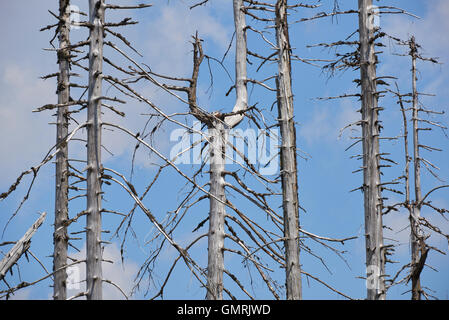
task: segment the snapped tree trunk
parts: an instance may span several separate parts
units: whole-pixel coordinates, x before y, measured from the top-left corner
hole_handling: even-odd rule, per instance
[[[35,222],[27,231],[21,239],[17,241],[14,245],[9,251],[3,258],[0,262],[0,280],[2,280],[8,271],[20,258],[29,248],[31,244],[31,239],[34,234],[44,221],[46,216],[46,212],[43,212],[40,216]]]
[[[378,114],[379,110],[376,83],[376,60],[374,40],[374,17],[372,0],[359,0],[359,25],[360,47],[361,92],[362,100],[362,128],[364,183],[363,187],[364,199],[365,232],[366,246],[367,290],[367,299],[372,300],[382,300],[386,298],[384,277],[385,273],[385,257],[383,245],[382,205],[379,161],[380,157],[379,148],[379,134],[380,128]]]
[[[59,147],[59,151],[56,155],[55,196],[54,238],[53,271],[57,270],[54,275],[53,298],[56,300],[65,300],[67,295],[66,288],[67,274],[65,268],[67,261],[68,237],[67,231],[68,211],[68,147],[67,143],[60,144],[68,134],[68,107],[64,106],[57,109],[57,135],[56,142]],[[58,57],[59,71],[57,87],[58,100],[58,104],[63,105],[69,103],[70,93],[70,49],[68,49],[70,42],[69,37],[70,27],[69,23],[70,15],[70,0],[59,0],[59,16],[60,20],[59,29],[59,46]]]
[[[104,17],[105,7],[104,0],[89,0],[90,20],[91,25],[90,32],[89,73],[88,113],[87,126],[87,213],[86,240],[87,244],[86,269],[87,295],[87,300],[98,300],[102,299],[102,260],[101,237],[102,224],[101,221],[101,172],[102,168],[101,161],[101,113],[102,79],[103,45]]]
[[[287,16],[287,0],[278,0],[276,6],[276,28],[277,44],[279,52],[278,59],[278,77],[277,81],[279,121],[282,141],[281,146],[281,168],[283,207],[284,233],[285,240],[284,242],[285,250],[286,272],[286,292],[288,300],[298,300],[302,298],[301,272],[299,253],[299,213],[297,177],[296,140],[296,135],[294,118],[292,84],[291,75],[291,49],[289,41],[289,36]]]

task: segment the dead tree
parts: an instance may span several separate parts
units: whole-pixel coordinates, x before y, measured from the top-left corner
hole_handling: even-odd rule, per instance
[[[67,231],[68,213],[68,144],[63,142],[68,133],[69,122],[68,105],[70,98],[70,55],[71,55],[69,34],[70,32],[70,0],[59,0],[59,23],[57,29],[59,37],[59,47],[58,56],[59,72],[57,78],[58,82],[57,86],[58,102],[63,107],[57,108],[57,135],[56,144],[60,146],[60,150],[56,156],[56,164],[55,187],[56,191],[55,198],[54,239],[53,270],[61,270],[55,273],[53,289],[53,298],[57,300],[64,300],[67,298],[66,293],[66,287],[67,273],[63,268],[67,263],[68,235]]]
[[[235,31],[236,32],[235,77],[236,102],[232,112],[236,114],[230,116],[216,119],[212,116],[208,122],[209,130],[211,135],[209,149],[210,159],[210,204],[209,223],[208,246],[208,265],[207,292],[206,299],[211,300],[223,300],[223,284],[224,262],[225,216],[226,212],[225,205],[225,183],[224,179],[225,171],[225,159],[227,135],[226,132],[236,126],[243,118],[243,111],[247,110],[246,67],[246,53],[247,49],[246,40],[246,28],[245,15],[243,11],[243,0],[234,0],[233,3]],[[190,101],[196,101],[196,96],[192,95],[189,98]],[[198,47],[199,52],[203,50]],[[200,116],[197,120],[201,120]]]
[[[225,206],[225,196],[224,177],[225,161],[224,154],[226,146],[226,135],[223,124],[218,119],[208,131],[211,133],[209,150],[210,156],[210,192],[214,197],[210,198],[209,228],[208,241],[207,293],[206,300],[223,300],[223,287],[224,255],[225,225],[224,223],[226,211]]]
[[[87,119],[87,209],[86,232],[87,262],[86,266],[87,300],[102,300],[102,277],[101,218],[101,204],[102,200],[101,187],[101,172],[102,168],[101,159],[101,112],[102,84],[103,76],[102,72],[103,56],[103,38],[105,18],[105,4],[103,0],[89,0],[90,25],[89,48],[89,85]]]
[[[354,172],[363,172],[363,186],[351,191],[362,190],[364,199],[365,236],[366,250],[366,275],[367,299],[374,300],[386,300],[385,263],[391,261],[386,257],[392,254],[393,246],[384,244],[382,216],[397,208],[393,206],[385,206],[383,202],[387,197],[383,194],[387,191],[402,194],[402,192],[388,186],[400,183],[396,180],[390,181],[381,181],[382,169],[396,163],[380,150],[380,139],[396,141],[397,137],[384,137],[380,135],[382,126],[379,112],[384,109],[379,105],[379,99],[388,91],[379,89],[380,85],[388,86],[389,84],[386,80],[396,78],[390,75],[382,76],[377,75],[378,55],[382,52],[376,51],[376,47],[385,47],[379,40],[387,36],[375,23],[376,19],[382,14],[404,14],[417,17],[401,9],[390,6],[374,6],[372,0],[358,0],[358,10],[340,10],[338,2],[334,2],[333,12],[322,12],[310,18],[304,18],[299,21],[306,21],[328,17],[334,17],[339,15],[358,14],[358,30],[343,40],[330,43],[321,43],[310,47],[334,48],[347,47],[355,47],[352,51],[336,54],[337,58],[332,62],[322,67],[332,75],[336,72],[352,69],[360,72],[360,79],[353,80],[360,88],[360,93],[352,94],[345,94],[333,97],[319,98],[323,100],[329,100],[352,97],[361,98],[361,120],[350,124],[343,129],[359,125],[362,129],[361,137],[352,137],[357,140],[346,149],[347,150],[362,142],[362,153],[352,157],[363,161],[362,167]],[[360,34],[358,40],[351,40],[356,33]]]
[[[385,256],[383,246],[382,202],[379,158],[380,160],[379,139],[380,132],[379,113],[376,68],[377,61],[374,38],[375,34],[373,21],[374,16],[372,0],[359,0],[359,25],[360,47],[360,61],[362,112],[362,135],[364,179],[363,187],[364,201],[365,223],[366,255],[367,277],[371,278],[372,284],[367,290],[367,299],[372,300],[384,300],[386,292],[384,279],[385,269]]]
[[[87,208],[70,218],[57,215],[56,237],[55,250],[60,266],[54,268],[54,272],[34,282],[20,284],[8,290],[8,294],[25,287],[44,280],[54,275],[62,275],[60,284],[55,285],[55,298],[65,298],[65,286],[66,268],[72,265],[87,262],[87,290],[76,295],[70,299],[85,296],[89,299],[102,299],[102,283],[108,283],[118,287],[107,279],[103,279],[101,269],[103,248],[101,218],[102,212],[115,212],[101,208],[102,192],[101,183],[114,181],[130,193],[132,198],[135,193],[134,188],[129,189],[111,176],[104,173],[106,169],[121,177],[120,173],[110,169],[103,168],[101,160],[101,130],[104,125],[115,127],[112,123],[101,123],[102,106],[121,116],[125,115],[103,101],[107,100],[123,104],[125,102],[119,99],[102,96],[102,81],[106,81],[122,93],[119,86],[123,85],[125,90],[130,89],[126,84],[109,75],[104,75],[102,66],[105,61],[121,72],[125,71],[103,56],[103,48],[105,44],[120,53],[124,53],[113,43],[103,41],[105,32],[110,33],[135,51],[124,36],[111,30],[111,28],[137,23],[128,18],[116,23],[105,23],[105,9],[117,10],[146,8],[152,6],[144,4],[133,6],[106,5],[103,0],[93,0],[89,2],[90,20],[83,22],[76,22],[78,26],[89,28],[89,36],[87,40],[71,44],[68,37],[69,7],[68,1],[61,1],[60,17],[50,12],[59,22],[46,27],[41,30],[57,29],[51,43],[59,34],[61,43],[58,49],[46,49],[58,52],[58,62],[60,62],[60,72],[44,76],[43,80],[58,76],[58,103],[45,105],[33,111],[57,110],[58,120],[58,136],[57,143],[45,156],[41,163],[22,173],[8,191],[1,194],[0,198],[4,199],[16,189],[26,174],[33,174],[33,179],[23,200],[10,220],[17,214],[23,204],[28,198],[40,168],[59,155],[57,170],[67,178],[72,177],[76,179],[67,188],[76,191],[86,191],[67,200],[71,201],[78,198],[87,197]],[[77,248],[67,241],[81,238],[62,237],[66,242],[61,242],[60,236],[67,232],[67,227],[83,216],[87,216],[87,225],[85,230],[71,234],[86,233],[87,253],[87,260],[78,260],[59,254],[62,244],[67,251],[67,244]],[[157,221],[139,200],[134,199],[169,243],[177,249],[188,265],[195,269],[192,273],[201,272],[195,263],[181,247],[174,242]],[[87,143],[87,160],[77,159],[67,159],[67,144],[75,140]],[[76,74],[69,72],[71,64],[89,73],[88,86],[70,82],[70,76]],[[79,124],[72,116],[87,108],[87,121],[81,123],[68,133],[68,118]],[[57,194],[62,195],[57,199],[56,209],[63,205],[63,188],[58,182],[64,178],[57,174]],[[78,100],[71,99],[69,91],[70,87],[76,87],[84,90]],[[74,138],[83,127],[87,127],[87,139]],[[77,53],[84,53],[81,49],[89,45],[89,53],[85,56],[77,57]],[[78,170],[73,164],[78,162],[88,165]],[[87,189],[81,188],[75,185],[87,182]],[[87,68],[80,63],[86,60],[90,63]],[[79,110],[67,110],[72,106],[80,106]],[[62,169],[64,157],[60,155],[65,155],[66,170]],[[88,92],[87,101],[81,98]],[[73,263],[67,264],[67,258],[72,259]],[[136,139],[139,134],[132,134]],[[87,177],[82,176],[87,170]],[[131,132],[124,130],[127,135]]]
[[[292,61],[298,61],[312,65],[323,60],[317,59],[307,59],[294,54],[290,43],[289,30],[289,18],[297,8],[313,9],[318,8],[321,4],[311,4],[297,3],[288,5],[288,1],[277,1],[273,4],[247,0],[246,12],[254,21],[267,24],[265,30],[251,26],[250,30],[257,34],[272,51],[267,54],[248,51],[249,56],[262,60],[256,71],[258,71],[270,61],[276,62],[275,81],[276,102],[278,107],[278,113],[275,126],[280,128],[280,172],[282,193],[283,213],[282,219],[283,225],[282,229],[284,241],[283,255],[286,261],[285,268],[286,299],[301,299],[302,294],[301,281],[301,274],[311,278],[326,286],[335,292],[342,294],[316,276],[312,276],[304,270],[300,263],[300,250],[313,256],[318,257],[305,243],[307,238],[317,242],[326,247],[330,248],[326,242],[337,240],[326,237],[322,237],[307,231],[299,225],[299,209],[306,210],[299,205],[298,190],[298,171],[297,156],[304,158],[305,152],[298,149],[296,142],[296,127],[291,75],[292,69]],[[270,41],[266,29],[275,29],[274,41]],[[261,81],[251,80],[255,84],[261,85],[267,89],[271,89],[265,83],[269,78]],[[333,251],[339,255],[339,250],[332,247]],[[319,257],[320,261],[324,263],[324,259]],[[354,238],[347,238],[343,242]],[[269,12],[272,16],[267,16]]]
[[[247,92],[246,83],[247,79],[246,56],[247,47],[246,42],[246,28],[245,15],[243,11],[243,0],[234,0],[233,4],[236,39],[235,66],[235,78],[236,102],[232,111],[234,115],[216,120],[212,118],[209,124],[209,132],[211,133],[209,149],[210,157],[210,192],[211,194],[210,201],[208,248],[208,288],[206,299],[211,300],[223,300],[223,273],[225,269],[223,260],[225,231],[225,216],[226,212],[225,203],[226,199],[225,194],[225,183],[224,179],[225,171],[225,159],[227,135],[227,130],[234,128],[243,118],[244,112],[247,108]],[[191,97],[190,101],[196,100],[196,97]]]
[[[289,29],[287,17],[287,10],[288,6],[286,0],[279,0],[276,4],[276,35],[278,50],[278,73],[277,84],[279,120],[279,124],[282,140],[280,153],[281,159],[281,167],[283,208],[284,240],[286,265],[286,292],[288,300],[298,300],[302,298],[301,277],[301,269],[299,256],[300,252],[299,247],[299,216],[298,193],[298,184],[296,150],[296,131],[295,127],[291,73],[291,50],[289,38]]]
[[[403,266],[392,280],[392,285],[411,280],[411,300],[421,300],[423,295],[428,299],[429,295],[421,285],[421,275],[426,263],[429,251],[434,250],[440,253],[444,252],[428,244],[427,239],[432,235],[425,230],[437,233],[449,240],[448,235],[444,234],[440,229],[421,216],[422,207],[426,206],[442,215],[448,213],[447,209],[435,207],[427,198],[435,191],[449,187],[448,185],[440,185],[432,189],[423,196],[421,181],[422,176],[421,165],[423,164],[433,177],[440,180],[434,171],[437,167],[421,155],[421,151],[438,152],[443,150],[432,146],[425,145],[420,141],[421,131],[432,131],[434,127],[446,130],[445,126],[438,122],[425,119],[422,115],[440,115],[444,113],[425,108],[419,101],[419,96],[427,94],[419,92],[417,86],[418,77],[417,61],[425,61],[433,63],[438,63],[437,59],[423,57],[419,51],[420,47],[413,35],[410,40],[404,41],[397,38],[391,37],[399,45],[406,46],[410,51],[402,56],[410,56],[412,80],[411,85],[411,93],[401,94],[396,84],[396,91],[390,91],[397,97],[403,118],[404,138],[405,172],[404,176],[405,184],[405,201],[399,204],[406,208],[409,212],[411,260],[409,264]],[[407,111],[411,111],[412,133],[412,141],[413,154],[411,157],[408,150],[409,136]],[[407,266],[410,270],[407,276],[401,280],[396,281],[399,275]],[[413,181],[413,200],[409,181]],[[407,108],[405,103],[410,103],[411,107]],[[414,174],[411,179],[410,170]]]
[[[411,242],[412,288],[412,300],[420,300],[421,296],[421,290],[419,265],[424,265],[428,250],[425,248],[419,226],[419,219],[421,216],[421,203],[422,199],[421,184],[421,161],[420,154],[419,133],[418,97],[417,86],[417,70],[416,66],[417,54],[417,49],[414,37],[410,40],[410,55],[412,59],[412,101],[413,115],[412,119],[413,123],[413,156],[414,178],[415,202],[410,216]]]
[[[351,51],[336,54],[337,58],[332,62],[322,67],[332,75],[336,72],[352,69],[360,72],[360,79],[353,80],[360,88],[360,93],[352,94],[345,94],[333,97],[320,98],[320,100],[329,100],[353,97],[361,99],[361,120],[347,125],[344,129],[359,125],[362,129],[361,137],[352,137],[355,141],[346,150],[350,149],[362,142],[362,153],[351,157],[363,161],[362,167],[354,172],[363,172],[363,185],[351,191],[361,190],[363,194],[365,229],[366,261],[366,276],[367,300],[386,300],[385,267],[388,255],[392,254],[392,246],[384,244],[382,216],[396,207],[386,207],[383,202],[386,198],[385,192],[403,193],[388,186],[400,183],[396,181],[381,181],[382,168],[391,167],[391,163],[397,163],[380,150],[380,139],[396,141],[397,137],[381,137],[382,122],[379,113],[383,109],[379,104],[379,99],[388,91],[379,89],[381,85],[387,86],[390,84],[384,80],[396,78],[389,75],[383,76],[377,75],[378,55],[382,52],[376,51],[376,47],[386,46],[379,41],[387,35],[374,23],[380,14],[410,14],[402,9],[390,6],[375,7],[372,0],[358,0],[358,10],[351,9],[342,11],[335,0],[333,12],[322,12],[310,18],[304,18],[299,21],[307,21],[321,18],[352,14],[358,14],[358,29],[345,39],[330,43],[322,43],[309,47],[337,48],[344,47],[355,48]],[[358,40],[351,39],[356,33],[360,34]]]
[[[103,42],[103,33],[108,32],[130,46],[126,38],[108,28],[132,23],[128,20],[117,23],[105,23],[104,18],[104,9],[136,8],[141,6],[124,7],[107,5],[102,0],[90,1],[90,21],[78,24],[90,28],[89,40],[70,45],[71,50],[90,45],[89,55],[72,61],[73,65],[89,72],[89,86],[82,86],[89,91],[88,100],[82,100],[83,93],[77,101],[70,101],[67,106],[80,105],[81,109],[73,110],[71,114],[88,108],[88,120],[77,127],[59,143],[54,154],[47,155],[41,164],[23,174],[34,173],[59,152],[59,147],[69,142],[81,128],[88,127],[88,137],[87,141],[88,155],[87,167],[81,170],[70,167],[77,183],[88,182],[87,194],[79,197],[87,196],[88,207],[68,221],[69,225],[83,216],[88,215],[87,227],[78,233],[87,232],[88,253],[86,258],[88,267],[87,292],[82,292],[71,298],[87,295],[88,299],[101,299],[101,283],[109,281],[101,278],[101,213],[106,212],[115,213],[101,207],[102,188],[101,183],[114,183],[126,191],[134,202],[148,218],[157,231],[156,237],[176,249],[179,255],[167,275],[168,279],[176,263],[182,260],[206,291],[207,299],[221,299],[224,291],[233,299],[232,293],[223,286],[223,276],[227,275],[248,297],[253,298],[239,279],[224,266],[223,252],[239,255],[245,263],[251,262],[275,298],[279,300],[278,287],[268,274],[273,270],[259,260],[259,253],[266,254],[279,266],[288,270],[283,250],[279,244],[293,239],[283,236],[283,217],[274,210],[266,198],[278,194],[266,185],[280,182],[264,178],[242,154],[244,164],[239,164],[245,173],[249,173],[265,186],[266,191],[262,192],[251,189],[245,180],[241,179],[237,172],[225,171],[224,161],[227,157],[225,150],[230,144],[226,136],[229,129],[238,125],[245,116],[254,123],[257,114],[263,117],[255,107],[248,107],[246,88],[248,82],[259,85],[273,92],[277,91],[259,81],[248,79],[246,72],[247,49],[245,16],[241,13],[248,13],[248,8],[243,8],[243,1],[234,0],[234,15],[236,31],[236,75],[235,80],[236,100],[232,113],[206,112],[198,105],[196,93],[200,65],[204,58],[211,59],[203,54],[200,37],[194,37],[193,73],[190,80],[157,75],[143,67],[111,42]],[[115,68],[129,76],[142,77],[188,105],[190,115],[199,120],[210,129],[208,135],[202,135],[209,146],[210,173],[208,183],[201,185],[197,183],[195,176],[190,177],[180,170],[173,162],[158,151],[139,134],[118,125],[101,121],[101,107],[107,108],[121,115],[122,113],[105,104],[105,99],[120,103],[120,99],[103,97],[101,90],[101,80],[106,81],[121,92],[131,96],[151,107],[160,118],[190,130],[191,128],[176,120],[174,116],[168,115],[146,98],[132,88],[131,84],[135,79],[122,80],[102,73],[102,61],[115,65],[103,56],[103,43],[123,56],[133,66],[128,69]],[[163,225],[142,201],[145,194],[139,195],[135,187],[120,173],[110,168],[103,168],[101,161],[101,128],[106,126],[124,132],[164,161],[166,166],[170,166],[192,186],[192,192],[174,213],[174,219]],[[173,231],[189,208],[203,199],[209,199],[209,213],[207,219],[200,222],[197,229],[209,219],[209,232],[199,236],[184,248],[173,239]],[[258,207],[274,224],[268,229],[257,223],[255,217],[238,209],[225,195],[225,188],[233,190]],[[193,260],[188,251],[196,242],[206,236],[211,240],[207,272]],[[317,241],[336,241],[342,243],[349,239],[329,239],[309,233],[296,226],[297,231]],[[186,81],[189,86],[181,87],[158,82],[155,77],[176,81]],[[49,104],[35,111],[52,110],[65,106],[65,104]],[[291,50],[287,39],[283,38],[289,33],[281,32],[286,50]],[[174,91],[187,93],[188,101],[181,98]],[[224,239],[228,239],[236,248],[224,245]],[[82,60],[89,60],[89,68],[80,64]],[[202,196],[195,200],[191,196],[201,192]],[[166,282],[164,282],[159,293],[154,297],[161,296]],[[301,272],[322,283],[319,279],[301,270]],[[290,72],[291,65],[284,64],[283,68]],[[235,180],[234,184],[227,182],[225,176]],[[292,94],[285,94],[285,100],[289,100]],[[178,215],[179,210],[186,210],[182,215]],[[293,123],[292,116],[285,121]],[[82,176],[87,169],[87,179]],[[249,241],[242,238],[242,232]],[[84,165],[86,160],[78,160]],[[285,86],[292,81],[287,79]]]
[[[273,271],[259,261],[259,251],[266,255],[285,268],[284,258],[277,243],[285,241],[284,237],[266,229],[256,222],[257,217],[241,211],[225,196],[225,189],[231,190],[243,197],[266,213],[275,224],[275,230],[282,230],[282,217],[275,212],[266,200],[275,193],[267,185],[278,182],[263,177],[244,155],[243,150],[239,150],[227,138],[230,130],[236,126],[246,117],[252,121],[256,119],[250,112],[259,113],[255,108],[247,106],[247,82],[257,82],[248,78],[246,68],[247,53],[245,16],[246,10],[241,0],[234,0],[234,13],[236,48],[234,64],[236,72],[234,84],[229,92],[234,88],[236,92],[236,99],[231,113],[207,112],[198,105],[197,88],[200,66],[205,59],[212,60],[203,51],[201,40],[197,35],[193,37],[193,69],[191,78],[177,78],[145,70],[137,64],[136,74],[163,89],[173,96],[187,104],[189,108],[189,114],[208,128],[208,134],[204,135],[166,115],[153,105],[152,108],[163,118],[198,134],[209,148],[208,153],[210,166],[209,179],[206,185],[210,185],[208,191],[198,184],[195,177],[203,170],[204,163],[199,171],[191,177],[189,182],[193,185],[189,194],[174,212],[173,224],[179,211],[184,209],[183,215],[176,221],[176,226],[190,208],[203,199],[209,199],[209,213],[207,218],[200,222],[194,231],[200,228],[205,222],[209,220],[208,243],[208,257],[206,295],[206,299],[223,299],[223,291],[234,299],[233,294],[223,285],[223,276],[226,275],[239,286],[248,297],[253,298],[238,277],[225,268],[223,254],[227,252],[241,256],[244,260],[252,263],[275,298],[279,300],[276,285],[267,273]],[[266,186],[266,193],[259,192],[249,187],[237,172],[230,172],[225,169],[225,160],[230,160],[225,148],[231,148],[242,157],[243,163],[236,163],[244,172]],[[188,83],[188,87],[169,84],[161,84],[155,78]],[[175,91],[187,93],[187,101],[178,96]],[[206,194],[196,199],[192,198],[200,191]],[[226,182],[225,177],[232,177],[236,183]],[[224,245],[224,239],[229,239],[232,245]],[[187,246],[189,250],[200,236]],[[165,282],[160,291],[155,297],[162,295]],[[172,268],[167,276],[166,282],[170,276]],[[242,230],[247,240],[241,235]],[[226,213],[228,207],[231,212]],[[176,171],[181,172],[178,167]],[[252,241],[251,245],[247,241]]]

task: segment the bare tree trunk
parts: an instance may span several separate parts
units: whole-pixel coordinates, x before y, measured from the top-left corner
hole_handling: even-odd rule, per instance
[[[224,171],[225,169],[225,154],[227,139],[227,130],[237,126],[242,120],[245,114],[239,113],[225,118],[223,122],[219,120],[213,120],[209,129],[210,135],[210,194],[216,197],[210,197],[209,231],[208,244],[208,276],[207,285],[208,289],[206,299],[211,300],[223,300],[223,285],[224,257],[223,255],[225,231],[224,233],[225,200],[226,202],[225,191]],[[235,78],[236,102],[232,111],[234,113],[243,111],[247,109],[247,52],[246,29],[245,13],[243,11],[243,0],[234,0],[233,4],[236,39],[235,68]]]
[[[236,38],[235,74],[236,78],[235,80],[236,102],[232,111],[235,112],[239,112],[247,109],[247,102],[248,98],[247,89],[247,56],[246,23],[245,14],[243,10],[244,7],[243,0],[233,0],[234,19]],[[244,114],[236,114],[225,119],[228,128],[233,128],[240,123],[244,116]]]
[[[287,299],[292,300],[302,299],[301,270],[299,256],[299,224],[297,174],[296,145],[296,135],[293,108],[293,97],[291,81],[291,49],[289,41],[289,37],[287,15],[287,0],[278,0],[276,6],[276,25],[277,45],[279,50],[278,73],[278,104],[280,128],[282,140],[281,151],[281,169],[283,200],[284,232],[285,241],[286,277],[286,285]]]
[[[224,257],[223,255],[225,234],[224,229],[225,203],[225,193],[224,178],[225,160],[224,155],[226,143],[226,137],[224,127],[222,123],[218,121],[214,124],[214,128],[209,128],[210,136],[209,154],[210,156],[210,193],[215,197],[210,197],[209,231],[208,242],[208,265],[207,292],[206,299],[211,300],[223,300],[223,285]],[[217,201],[217,198],[224,202]]]
[[[363,160],[364,176],[364,184],[363,188],[364,194],[365,228],[366,250],[367,285],[367,298],[370,300],[384,300],[386,296],[384,276],[385,272],[385,259],[383,243],[382,206],[379,159],[380,155],[379,148],[379,133],[380,129],[378,115],[379,110],[376,83],[376,59],[374,41],[373,9],[372,0],[359,0],[359,24],[360,46],[360,69],[361,73],[362,117]]]
[[[420,300],[421,298],[420,271],[419,273],[414,272],[415,269],[420,262],[421,254],[420,255],[421,247],[419,221],[421,206],[420,204],[422,199],[420,178],[421,174],[420,165],[419,142],[418,117],[418,102],[416,66],[416,59],[417,49],[414,37],[411,38],[410,45],[410,54],[412,58],[412,78],[413,116],[412,120],[413,124],[413,136],[414,158],[414,179],[415,199],[415,203],[412,208],[410,219],[411,233],[411,247],[412,259],[411,263],[412,275],[412,300]]]
[[[53,299],[57,300],[66,300],[66,286],[67,274],[65,269],[63,268],[67,263],[68,236],[67,232],[68,210],[68,145],[65,143],[60,146],[60,151],[56,154],[55,203],[54,232],[54,239],[53,270],[61,270],[54,273]],[[70,49],[63,49],[58,52],[59,73],[57,86],[58,100],[58,104],[63,105],[69,103],[70,93],[70,81],[69,77],[70,71]],[[69,23],[70,15],[69,8],[70,0],[59,0],[60,17],[59,36],[59,48],[66,48],[70,45],[69,34],[70,27]],[[56,143],[59,144],[68,134],[68,106],[57,108],[57,134]]]
[[[101,108],[102,86],[103,39],[105,5],[103,0],[89,0],[90,23],[92,24],[90,31],[89,74],[88,116],[87,125],[87,217],[86,237],[87,247],[86,267],[87,295],[87,300],[98,300],[102,299],[102,263],[101,232],[102,228],[101,217],[101,172],[102,168],[101,163]]]

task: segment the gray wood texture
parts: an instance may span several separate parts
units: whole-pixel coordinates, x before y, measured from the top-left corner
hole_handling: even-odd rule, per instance
[[[102,86],[103,40],[103,31],[105,6],[103,0],[89,0],[89,11],[91,27],[90,32],[89,69],[89,76],[87,134],[87,202],[86,235],[87,248],[86,265],[87,300],[102,300],[102,259],[101,236],[102,227],[101,210],[102,203],[101,186],[101,176],[102,172],[101,155],[101,108]]]
[[[54,275],[53,298],[56,300],[65,300],[67,297],[66,288],[67,274],[64,267],[67,263],[68,236],[67,232],[68,210],[68,144],[63,141],[68,134],[68,106],[57,108],[57,134],[56,143],[61,146],[56,156],[55,192],[54,236],[53,271],[57,270]],[[60,20],[59,31],[59,48],[61,49],[58,53],[59,74],[57,86],[58,104],[65,105],[69,104],[70,94],[70,49],[67,49],[70,44],[69,36],[70,30],[70,14],[69,10],[70,0],[59,0],[59,16]]]
[[[379,160],[380,156],[379,145],[379,113],[376,80],[376,59],[374,42],[373,5],[373,0],[359,0],[359,22],[361,89],[362,103],[362,133],[364,181],[363,189],[364,199],[365,232],[366,248],[367,286],[367,299],[372,300],[382,300],[386,299],[384,278],[385,270],[385,257],[383,245],[382,204]]]
[[[30,247],[32,237],[40,226],[41,226],[44,221],[46,216],[46,212],[43,212],[40,216],[35,222],[27,231],[21,239],[17,241],[14,245],[9,251],[3,258],[0,262],[0,280],[2,280],[6,274],[10,269]]]
[[[298,300],[302,298],[302,293],[299,238],[299,209],[298,198],[296,144],[296,132],[295,127],[291,72],[291,49],[289,39],[289,29],[287,17],[287,13],[288,5],[286,0],[278,0],[276,6],[276,27],[277,45],[279,50],[278,59],[278,77],[277,81],[278,93],[278,108],[281,137],[282,140],[280,153],[281,159],[281,168],[283,209],[285,257],[286,263],[286,298],[289,300]]]

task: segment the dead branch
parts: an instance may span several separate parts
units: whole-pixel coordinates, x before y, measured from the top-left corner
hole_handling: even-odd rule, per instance
[[[46,212],[43,212],[40,216],[34,223],[27,231],[21,239],[19,239],[0,262],[0,280],[2,280],[5,276],[8,271],[20,258],[29,248],[31,244],[31,239],[34,234],[44,221],[46,216]]]

